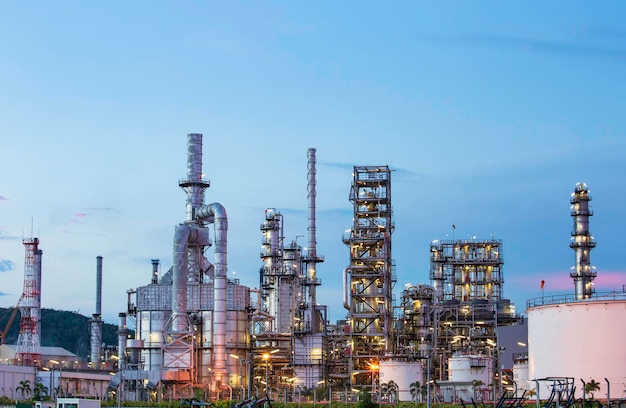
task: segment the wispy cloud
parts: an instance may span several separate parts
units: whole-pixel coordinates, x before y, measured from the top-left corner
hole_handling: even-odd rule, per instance
[[[60,232],[63,234],[79,235],[94,236],[107,236],[107,234],[102,233],[98,233],[80,232],[72,231],[65,229],[61,230]],[[76,223],[83,224],[85,223],[76,222]]]
[[[0,297],[4,296],[8,296],[9,294],[8,293],[0,292]]]
[[[473,45],[493,47],[510,49],[522,52],[544,55],[551,55],[567,57],[606,57],[626,62],[626,48],[614,48],[591,45],[558,42],[488,33],[467,33],[465,34],[455,35],[439,38],[443,41],[451,44],[466,45]]]
[[[87,224],[87,222],[83,221],[88,215],[88,214],[83,212],[79,212],[77,213],[73,213],[68,223],[73,224]]]
[[[119,212],[119,210],[115,208],[111,207],[90,207],[85,209],[89,211],[106,212]]]
[[[6,272],[11,271],[15,269],[15,265],[12,261],[3,259],[1,259],[0,262],[0,272]]]
[[[0,201],[8,201],[9,199],[3,196],[0,196]]]
[[[9,235],[7,231],[1,228],[0,229],[0,240],[17,240],[18,238],[19,237]]]

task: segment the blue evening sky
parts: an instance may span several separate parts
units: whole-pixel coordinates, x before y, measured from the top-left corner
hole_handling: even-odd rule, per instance
[[[126,290],[150,283],[152,257],[161,260],[163,273],[172,265],[173,227],[185,219],[185,196],[177,181],[186,176],[186,133],[204,133],[204,173],[212,181],[205,202],[221,202],[229,215],[228,272],[250,287],[257,287],[264,209],[275,208],[285,215],[285,239],[307,245],[307,148],[318,149],[318,253],[326,258],[317,270],[322,282],[317,302],[328,305],[332,321],[345,317],[341,302],[341,272],[349,261],[348,250],[340,235],[351,226],[352,205],[348,200],[353,165],[389,165],[392,169],[392,199],[396,229],[392,239],[398,279],[394,292],[398,300],[405,283],[428,283],[430,241],[454,236],[503,239],[505,294],[523,312],[527,299],[541,295],[540,280],[546,280],[545,294],[574,293],[569,273],[575,257],[568,245],[572,224],[568,201],[577,181],[587,182],[593,196],[591,230],[598,244],[590,256],[598,271],[597,291],[621,290],[626,281],[626,263],[621,236],[626,229],[626,19],[626,3],[618,1],[471,1],[405,1],[385,2],[357,1],[221,1],[78,1],[29,2],[0,0],[0,307],[14,307],[23,289],[24,257],[23,237],[38,236],[44,253],[42,307],[94,313],[96,255],[104,256],[103,315],[112,324],[126,307]]]

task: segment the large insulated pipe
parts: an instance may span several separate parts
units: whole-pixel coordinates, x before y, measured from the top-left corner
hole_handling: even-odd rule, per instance
[[[213,326],[214,337],[213,341],[214,347],[214,362],[213,370],[214,380],[224,383],[228,380],[228,373],[226,367],[226,308],[227,304],[226,300],[227,268],[227,236],[228,224],[226,210],[220,203],[213,203],[197,208],[195,217],[199,220],[205,220],[214,223],[215,234],[214,253],[215,258],[214,271],[214,303]]]
[[[589,217],[593,215],[589,205],[591,198],[586,183],[577,183],[571,199],[571,215],[574,219],[574,226],[572,232],[570,247],[575,251],[575,264],[574,271],[569,275],[574,279],[575,293],[575,299],[580,300],[590,298],[594,292],[592,283],[596,276],[596,272],[592,270],[590,260],[590,252],[596,245],[589,231]]]
[[[308,257],[310,261],[307,272],[309,279],[312,284],[309,289],[309,305],[312,333],[318,333],[318,327],[316,305],[316,265],[317,261],[316,246],[316,148],[309,148],[307,153],[308,161],[307,185],[309,210],[308,229]]]
[[[186,224],[179,224],[175,229],[173,249],[173,265],[172,312],[172,331],[179,333],[189,331],[187,308],[187,285],[188,263],[188,252],[187,247],[192,228]]]

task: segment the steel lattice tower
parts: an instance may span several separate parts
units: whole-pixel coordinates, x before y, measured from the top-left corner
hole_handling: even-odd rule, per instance
[[[376,374],[373,368],[386,353],[393,351],[392,326],[393,314],[392,290],[395,283],[394,268],[391,251],[391,237],[393,230],[391,198],[391,171],[388,166],[355,166],[350,196],[354,209],[353,225],[349,235],[342,240],[350,249],[349,286],[349,307],[351,351],[350,369],[354,386],[372,383],[372,377]]]
[[[21,316],[20,323],[20,330],[17,343],[16,354],[16,358],[18,365],[29,366],[35,366],[41,363],[41,354],[39,332],[40,303],[39,276],[37,257],[39,240],[36,238],[27,238],[22,241],[25,247],[24,286],[22,296],[18,304]]]

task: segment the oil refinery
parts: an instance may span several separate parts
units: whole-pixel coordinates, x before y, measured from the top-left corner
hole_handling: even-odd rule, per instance
[[[515,393],[532,389],[545,394],[540,382],[556,378],[574,379],[579,388],[581,379],[604,378],[607,389],[626,380],[621,366],[611,361],[626,361],[626,353],[619,343],[626,333],[626,296],[623,291],[600,295],[592,289],[596,272],[590,262],[590,252],[596,245],[589,229],[590,197],[586,184],[577,183],[571,199],[573,223],[571,246],[576,262],[571,274],[575,290],[572,296],[530,299],[525,319],[504,295],[503,241],[492,237],[431,241],[429,248],[429,282],[404,285],[398,302],[395,297],[396,273],[392,250],[394,223],[392,207],[392,169],[388,166],[354,166],[349,198],[353,208],[353,223],[340,239],[347,248],[350,264],[342,271],[342,302],[347,319],[330,323],[326,305],[318,305],[317,292],[324,286],[317,269],[325,258],[317,252],[316,177],[316,149],[310,148],[307,153],[308,226],[306,246],[284,236],[284,224],[290,221],[277,209],[268,207],[260,217],[259,287],[250,288],[228,277],[228,210],[218,202],[205,203],[205,192],[211,185],[203,175],[203,143],[201,134],[187,135],[187,175],[178,184],[186,195],[185,219],[176,226],[172,239],[172,263],[154,259],[146,267],[146,284],[127,291],[127,305],[120,305],[117,350],[112,353],[117,365],[102,370],[102,362],[111,358],[111,351],[102,348],[102,257],[96,256],[96,307],[90,321],[90,361],[94,370],[106,371],[107,387],[97,397],[142,401],[169,401],[201,395],[203,400],[242,400],[254,396],[297,402],[310,390],[325,390],[329,398],[350,401],[363,389],[388,402],[438,398],[443,402],[475,398],[491,402],[508,390]],[[51,367],[39,343],[42,252],[37,237],[23,240],[26,250],[23,294],[19,302],[20,332],[12,362],[16,366]],[[503,354],[505,348],[500,330],[527,325],[528,333],[515,341],[528,345],[523,355],[516,356],[513,370],[515,389],[511,391]],[[594,332],[602,336],[581,336],[581,325]],[[58,384],[65,385],[62,375],[59,371]],[[163,263],[168,272],[159,274]]]

